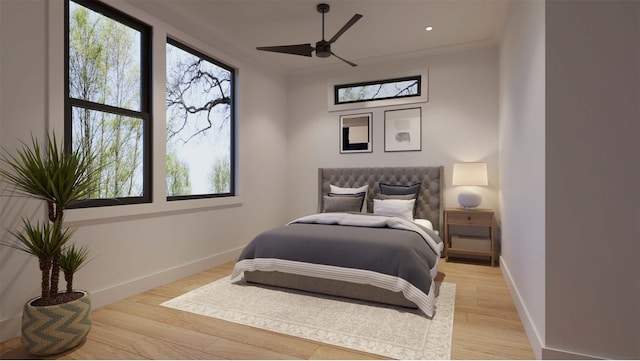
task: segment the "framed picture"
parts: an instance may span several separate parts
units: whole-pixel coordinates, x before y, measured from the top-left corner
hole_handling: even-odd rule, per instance
[[[340,153],[361,153],[372,152],[372,113],[363,113],[361,114],[344,115],[340,116]]]
[[[421,107],[408,109],[392,110],[385,111],[385,117],[384,121],[385,133],[384,138],[385,144],[385,152],[408,151],[421,151]]]

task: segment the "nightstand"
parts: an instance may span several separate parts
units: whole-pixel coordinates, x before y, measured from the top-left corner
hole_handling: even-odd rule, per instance
[[[449,255],[463,255],[486,256],[490,258],[492,268],[495,263],[495,239],[494,232],[495,222],[493,209],[476,209],[446,208],[444,214],[444,231],[445,253],[445,260],[448,260]],[[461,226],[484,227],[489,229],[489,237],[484,237],[462,238],[461,236],[450,231],[450,226]],[[453,237],[459,241],[459,245],[452,242]],[[483,243],[487,246],[473,247],[474,244],[482,245]]]

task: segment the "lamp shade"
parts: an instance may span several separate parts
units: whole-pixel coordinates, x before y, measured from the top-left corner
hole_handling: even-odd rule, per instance
[[[484,186],[488,185],[487,167],[485,163],[455,163],[453,169],[453,174],[452,185],[457,186]],[[482,201],[482,195],[472,187],[466,187],[458,194],[458,201],[463,209],[472,209],[478,207]]]
[[[487,166],[486,163],[455,163],[453,166],[453,170],[452,185],[457,186],[488,186]]]

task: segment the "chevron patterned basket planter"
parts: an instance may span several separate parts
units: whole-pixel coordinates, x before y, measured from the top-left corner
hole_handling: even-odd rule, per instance
[[[67,351],[81,344],[85,339],[91,327],[91,304],[89,292],[79,291],[85,293],[82,297],[76,300],[62,304],[50,306],[38,307],[30,306],[35,298],[26,303],[23,310],[22,323],[22,343],[27,352],[36,355],[51,355]]]

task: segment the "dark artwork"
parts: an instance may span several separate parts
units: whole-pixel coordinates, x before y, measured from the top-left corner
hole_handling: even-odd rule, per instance
[[[345,126],[342,130],[343,144],[343,150],[347,151],[348,150],[367,150],[368,146],[368,143],[350,143],[349,140],[349,132],[350,128]]]

